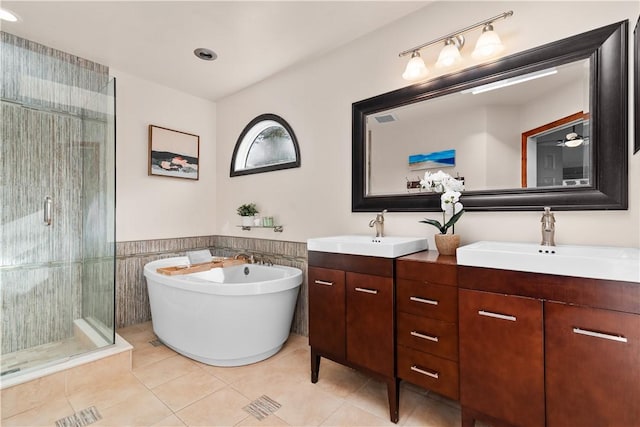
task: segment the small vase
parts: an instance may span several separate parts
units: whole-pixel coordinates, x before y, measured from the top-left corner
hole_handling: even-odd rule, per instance
[[[460,244],[460,236],[453,234],[436,234],[434,237],[437,250],[442,255],[456,255],[456,250]]]
[[[241,216],[242,222],[242,226],[250,227],[254,225],[254,216]]]

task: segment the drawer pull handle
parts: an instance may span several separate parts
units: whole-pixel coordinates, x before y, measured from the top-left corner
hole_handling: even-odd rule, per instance
[[[503,320],[516,321],[516,317],[514,316],[501,314],[487,311],[484,310],[480,310],[479,312],[478,310],[478,314],[482,316],[494,318]]]
[[[379,290],[356,287],[355,289],[356,291],[370,294],[374,294],[374,295],[378,293],[378,291]]]
[[[409,368],[413,371],[421,374],[427,376],[437,379],[439,378],[439,373],[437,372],[433,372],[425,370],[420,368],[415,365],[414,365]]]
[[[607,334],[599,332],[588,330],[582,329],[574,326],[573,331],[574,333],[588,336],[600,338],[614,341],[626,343],[628,342],[627,338],[623,336]]]
[[[314,283],[316,284],[328,286],[333,286],[334,283],[329,281],[317,280],[315,280]]]
[[[417,331],[412,331],[410,332],[411,336],[417,337],[423,339],[429,340],[435,342],[439,342],[439,338],[436,336],[432,336],[423,334]]]
[[[440,303],[436,300],[434,300],[426,299],[414,296],[411,296],[410,299],[412,301],[428,304],[434,305],[438,305]]]

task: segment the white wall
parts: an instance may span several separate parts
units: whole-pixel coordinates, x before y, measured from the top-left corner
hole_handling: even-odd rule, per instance
[[[182,237],[214,234],[216,219],[216,104],[112,69],[111,73],[116,79],[116,240],[121,241]],[[150,124],[198,135],[200,136],[199,181],[147,175],[148,155],[148,128]]]
[[[431,173],[439,169],[455,177],[457,173],[473,181],[476,188],[482,188],[486,175],[485,165],[477,156],[479,146],[485,147],[485,114],[483,109],[469,109],[457,110],[455,115],[448,112],[443,114],[431,113],[421,117],[406,119],[398,112],[398,122],[393,122],[368,126],[372,133],[372,156],[371,160],[372,178],[370,182],[370,194],[406,194],[406,179],[414,181],[424,177],[425,170],[409,170],[408,157],[415,154],[423,154],[456,148],[455,166],[430,169]],[[482,177],[483,182],[479,183],[476,177]]]
[[[589,83],[577,82],[575,84],[567,85],[563,88],[554,90],[553,93],[544,93],[539,96],[537,100],[532,100],[522,107],[519,127],[525,132],[540,127],[564,117],[580,112],[589,113]]]
[[[487,150],[487,158],[486,162],[487,180],[485,188],[494,189],[517,188],[521,187],[521,128],[518,122],[520,112],[519,108],[499,106],[492,106],[486,108]]]
[[[625,19],[636,20],[640,9],[639,2],[515,2],[437,2],[387,27],[316,60],[289,70],[218,102],[217,155],[218,202],[217,213],[217,232],[221,234],[303,241],[310,237],[348,233],[371,233],[368,223],[373,213],[351,213],[351,103],[404,86],[401,75],[406,59],[398,59],[398,52],[505,10],[514,9],[514,17],[495,24],[508,48],[506,54],[524,50]],[[263,174],[229,178],[228,170],[233,148],[240,131],[253,117],[266,112],[282,115],[292,125],[300,144],[302,164],[300,168]],[[556,241],[560,244],[593,244],[639,246],[640,176],[640,154],[629,158],[629,191],[630,209],[626,211],[585,211],[556,213],[557,224]],[[515,212],[509,213],[467,212],[456,227],[464,243],[485,239],[516,241],[535,241],[539,239],[539,212]],[[256,202],[260,208],[278,218],[285,228],[281,235],[266,230],[241,231],[234,226],[240,222],[234,208],[247,201]],[[435,229],[417,222],[424,217],[437,217],[438,213],[388,213],[385,225],[386,233],[393,235],[432,235]],[[433,63],[439,50],[428,49],[423,56]],[[468,46],[473,46],[475,34],[468,37]],[[575,19],[575,7],[580,9],[580,19]],[[470,47],[464,53],[469,58]]]

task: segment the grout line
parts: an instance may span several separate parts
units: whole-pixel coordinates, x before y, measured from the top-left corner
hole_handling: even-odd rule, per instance
[[[317,425],[321,426],[325,424],[324,423],[340,410],[342,408],[346,405],[349,404],[346,399],[342,398],[342,403],[324,419]],[[368,413],[371,413],[361,408],[358,408]],[[357,407],[353,405],[350,406],[352,406]]]

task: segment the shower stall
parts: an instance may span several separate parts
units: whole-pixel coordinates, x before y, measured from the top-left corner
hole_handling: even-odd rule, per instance
[[[114,320],[115,262],[115,81],[110,80],[107,67],[83,59],[4,32],[0,32],[0,117],[0,220],[1,370],[3,380],[113,344],[115,340]]]

